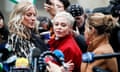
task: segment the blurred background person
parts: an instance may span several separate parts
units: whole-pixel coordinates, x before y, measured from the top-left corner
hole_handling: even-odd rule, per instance
[[[74,19],[71,14],[67,13],[69,12],[62,11],[64,12],[60,12],[56,14],[53,20],[53,29],[55,34],[55,38],[51,39],[50,39],[49,43],[50,47],[50,50],[53,51],[57,49],[62,51],[64,55],[65,59],[65,62],[67,62],[71,60],[74,65],[74,70],[73,68],[72,72],[80,72],[81,59],[82,53],[79,47],[75,41],[72,32],[73,34],[72,30],[73,32],[72,26],[73,28]]]
[[[49,48],[48,42],[51,36],[51,34],[49,33],[53,33],[49,31],[51,31],[52,25],[51,19],[45,16],[40,16],[36,19],[39,21],[38,29],[40,34],[40,37],[45,43],[48,47]]]
[[[7,26],[4,21],[4,17],[1,11],[0,12],[0,40],[1,38],[0,43],[1,43],[5,42],[8,38],[9,30],[8,32]]]
[[[53,19],[56,13],[62,11],[66,10],[67,8],[70,4],[69,0],[46,0],[45,4],[44,5],[45,10],[48,12],[51,17],[51,19]]]
[[[5,20],[2,12],[0,10],[0,53],[2,53],[2,55],[0,59],[1,62],[7,59],[8,57],[9,51],[10,50],[4,47],[6,45],[8,38],[9,33],[6,23],[5,25]]]
[[[85,12],[83,8],[83,7],[78,4],[74,4],[70,5],[67,9],[67,10],[75,19],[75,23],[73,29],[77,32],[78,29],[78,35],[82,34],[83,35],[84,35],[84,31],[85,27],[84,28],[85,22],[86,17]]]
[[[37,17],[38,22],[39,20],[39,32],[42,33],[42,32],[49,31],[51,26],[52,26],[52,22],[51,22],[50,18],[49,18],[45,16],[39,16],[40,17]]]
[[[114,53],[114,51],[109,42],[109,36],[112,29],[117,25],[117,21],[110,15],[105,15],[101,13],[94,13],[90,15],[89,14],[87,21],[86,20],[85,31],[85,38],[88,43],[89,43],[87,51],[92,52],[96,55],[99,54]],[[93,68],[97,66],[108,71],[114,72],[118,72],[117,62],[116,58],[111,58],[109,59],[105,59],[95,60],[94,62],[90,63],[88,63],[82,62],[81,67],[81,72],[93,72]]]
[[[110,43],[113,48],[115,52],[120,52],[120,4],[117,4],[113,6],[111,10],[111,13],[114,18],[118,21],[119,25],[114,28],[111,33],[110,38]],[[118,65],[119,70],[120,72],[120,67],[119,69],[120,65],[120,57],[117,57]]]
[[[86,17],[83,7],[78,4],[74,4],[70,5],[67,9],[67,13],[68,11],[75,19],[75,21],[73,27],[75,38],[75,39],[77,43],[81,49],[84,54],[87,50],[87,44],[84,38],[85,22],[86,18]]]
[[[52,19],[53,19],[57,12],[65,11],[70,4],[69,0],[46,0],[44,6],[45,10],[49,13],[51,21],[52,23]],[[51,38],[54,38],[55,35],[54,34],[52,26],[50,30],[51,34]]]

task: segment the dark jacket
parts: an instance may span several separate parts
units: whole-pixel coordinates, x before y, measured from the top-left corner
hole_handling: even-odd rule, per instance
[[[109,40],[112,47],[115,52],[120,52],[120,28],[118,27],[117,27],[113,29],[111,35],[110,34],[110,39]],[[119,72],[120,72],[120,56],[118,57],[117,58],[118,66]]]
[[[30,51],[34,48],[38,48],[39,49],[38,53],[39,52],[38,54],[40,55],[41,53],[47,50],[48,50],[46,46],[43,41],[32,32],[31,34],[31,38],[29,39],[23,39],[19,37],[19,36],[15,34],[11,34],[8,40],[9,40],[9,44],[13,46],[11,46],[12,48],[12,53],[18,56],[19,57],[26,57],[27,58],[30,53]]]

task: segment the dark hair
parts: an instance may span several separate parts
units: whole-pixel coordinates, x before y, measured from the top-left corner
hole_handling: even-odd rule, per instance
[[[70,1],[68,0],[60,0],[60,2],[62,2],[64,6],[65,9],[68,9],[66,8],[70,5]]]
[[[66,8],[70,5],[70,1],[68,0],[58,0],[63,3],[61,4],[63,4],[65,9],[68,9]],[[45,2],[50,5],[51,5],[51,4],[50,0],[46,0]]]
[[[0,10],[0,16],[3,20],[4,25],[1,29],[0,27],[0,34],[3,35],[3,38],[1,39],[6,40],[8,39],[9,32],[7,26],[4,21],[4,17],[2,12]]]
[[[70,5],[67,9],[67,13],[68,11],[73,17],[78,16],[82,16],[80,15],[84,14],[84,10],[83,7],[78,4],[72,4],[74,5]]]
[[[40,25],[46,23],[44,24],[48,24],[48,28],[49,30],[51,26],[52,28],[52,23],[50,19],[50,18],[44,16],[40,16],[36,19],[40,22]]]
[[[115,17],[120,17],[120,4],[118,5],[116,5],[112,7],[111,12],[112,16]]]
[[[4,17],[1,11],[0,12],[0,16],[4,21]]]
[[[110,0],[110,4],[116,5],[120,4],[120,0]]]

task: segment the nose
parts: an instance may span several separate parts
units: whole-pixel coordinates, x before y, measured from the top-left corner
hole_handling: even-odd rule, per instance
[[[36,16],[32,16],[31,18],[33,22],[34,21],[36,20]]]
[[[58,24],[57,29],[61,29],[61,25],[59,25]]]

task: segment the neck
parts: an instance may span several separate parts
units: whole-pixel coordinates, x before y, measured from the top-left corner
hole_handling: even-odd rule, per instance
[[[106,44],[110,43],[109,42],[108,35],[101,35],[96,37],[89,43],[88,50],[88,51],[92,51],[101,45]]]

